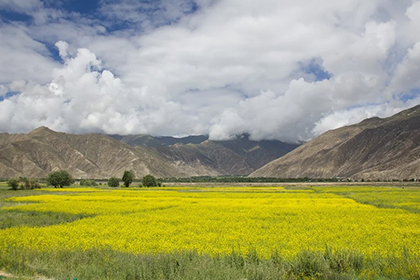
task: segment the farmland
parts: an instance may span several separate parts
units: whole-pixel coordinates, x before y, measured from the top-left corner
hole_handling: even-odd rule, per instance
[[[161,279],[323,279],[340,276],[344,279],[419,279],[420,269],[420,189],[413,187],[405,188],[389,186],[264,186],[232,186],[219,187],[176,187],[129,189],[84,188],[46,189],[22,192],[1,191],[0,246],[0,269],[19,275],[43,275],[56,279],[146,279],[151,277]]]

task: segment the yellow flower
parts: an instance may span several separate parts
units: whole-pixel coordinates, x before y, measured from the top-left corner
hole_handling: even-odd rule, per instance
[[[17,227],[0,230],[0,252],[6,253],[10,245],[44,251],[67,250],[109,247],[120,251],[136,253],[150,253],[192,250],[213,255],[235,252],[245,254],[254,249],[261,256],[269,258],[274,251],[285,257],[292,257],[302,250],[324,250],[326,245],[335,250],[355,250],[367,255],[401,254],[404,246],[412,252],[420,252],[420,220],[417,214],[405,209],[420,209],[420,191],[389,188],[355,187],[318,188],[303,190],[288,190],[282,187],[272,187],[182,188],[170,187],[157,189],[129,190],[114,190],[72,189],[70,193],[39,195],[12,198],[8,201],[27,203],[5,208],[12,210],[90,214],[94,216],[69,223],[43,227]],[[381,202],[383,209],[374,205]]]

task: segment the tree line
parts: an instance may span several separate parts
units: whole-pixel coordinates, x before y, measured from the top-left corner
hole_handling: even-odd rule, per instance
[[[162,186],[162,183],[213,183],[280,183],[319,182],[356,182],[358,181],[348,178],[283,178],[261,177],[233,176],[201,176],[185,178],[170,178],[158,179],[149,174],[140,179],[136,179],[133,170],[126,170],[121,178],[114,177],[108,178],[107,185],[111,187],[119,187],[121,182],[123,187],[130,187],[135,182],[139,182],[138,187],[158,187]],[[69,186],[75,183],[75,181],[71,175],[65,170],[50,172],[45,180],[47,185],[57,188],[61,188],[65,186]],[[22,177],[9,179],[7,183],[10,189],[17,190],[19,189],[26,190],[41,188],[41,184],[37,179]],[[79,179],[79,185],[89,187],[98,185],[94,179]],[[400,182],[419,181],[416,179],[412,179],[408,180],[380,180],[386,182]],[[359,182],[373,182],[369,180],[360,179]]]
[[[50,172],[45,180],[45,181],[48,186],[52,186],[56,188],[62,188],[66,186],[69,186],[75,183],[75,180],[70,173],[64,170]],[[10,189],[15,190],[21,189],[22,190],[29,190],[38,188],[42,188],[40,182],[36,179],[29,179],[25,177],[20,177],[16,178],[8,179],[7,183]],[[123,174],[122,178],[112,177],[108,179],[107,185],[111,187],[119,187],[121,180],[124,187],[129,187],[133,182],[135,178],[135,173],[131,170],[126,170]],[[141,183],[140,187],[155,187],[162,186],[161,181],[157,179],[152,175],[148,174],[141,179]],[[98,185],[95,180],[91,179],[80,179],[79,184],[82,186],[96,186]]]
[[[167,178],[163,179],[163,182],[182,183],[243,183],[284,183],[288,182],[292,183],[305,182],[339,182],[343,179],[335,178],[285,178],[263,177],[258,177],[236,176],[196,176],[198,177],[182,178]]]
[[[162,186],[161,182],[152,175],[148,175],[144,176],[141,180],[141,185],[138,186],[143,187],[158,187]],[[124,187],[129,187],[133,182],[135,178],[135,176],[134,172],[130,170],[126,170],[123,175],[121,179],[122,182]],[[108,186],[113,187],[118,187],[120,184],[120,179],[119,179],[115,177],[111,177],[108,181]]]
[[[37,179],[31,178],[21,177],[17,177],[19,178],[13,178],[7,181],[9,188],[10,188],[14,190],[18,190],[19,189],[24,190],[28,190],[37,189],[41,188],[41,185]]]

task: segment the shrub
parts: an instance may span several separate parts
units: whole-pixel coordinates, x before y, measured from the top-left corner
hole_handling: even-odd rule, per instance
[[[24,185],[24,189],[28,190],[32,189],[30,180],[29,180],[25,178]]]
[[[96,184],[95,180],[89,179],[81,179],[80,182],[80,186],[97,186],[97,182]]]
[[[29,180],[30,188],[33,189],[40,189],[41,187],[41,186],[37,179],[31,179]]]
[[[19,177],[19,179],[15,178],[8,180],[8,182],[7,182],[9,187],[14,190],[19,190],[17,189],[26,190],[39,189],[42,187],[41,186],[37,179],[28,179],[25,177]]]
[[[119,179],[114,177],[111,177],[108,181],[108,186],[113,187],[118,187],[119,185]]]
[[[151,175],[147,175],[143,177],[142,181],[142,185],[146,187],[154,187],[159,186],[159,183],[155,177]]]
[[[19,181],[16,179],[15,178],[8,180],[8,182],[7,183],[10,188],[14,190],[18,190],[19,185]]]

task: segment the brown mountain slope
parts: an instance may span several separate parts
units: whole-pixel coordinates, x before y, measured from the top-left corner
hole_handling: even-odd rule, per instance
[[[407,179],[420,177],[420,105],[385,119],[375,118],[366,120],[358,124],[341,128],[327,132],[280,158],[271,162],[250,175],[254,177],[278,177],[291,178],[308,177],[313,178],[346,177],[372,179]]]
[[[246,162],[245,158],[232,151],[232,150],[220,145],[213,141],[207,140],[199,144],[178,144],[167,146],[154,147],[159,153],[163,155],[169,160],[176,163],[180,167],[188,172],[192,176],[206,176],[229,175],[249,175],[254,169]]]
[[[153,137],[149,135],[129,135],[125,136],[111,135],[116,139],[135,147],[142,147],[160,155],[167,160],[174,163],[191,176],[243,175],[247,175],[271,161],[291,151],[300,145],[287,143],[276,140],[270,140],[256,141],[250,140],[247,135],[241,135],[232,140],[220,141],[209,140],[208,136],[200,135],[181,138],[167,137]]]
[[[124,170],[133,170],[138,177],[151,173],[159,177],[180,177],[188,176],[174,164],[170,163],[158,156],[143,148],[134,148],[126,144],[104,135],[91,134],[87,135],[75,135],[55,132],[45,127],[41,127],[27,134],[18,134],[12,135],[5,133],[0,134],[0,178],[8,178],[17,176],[38,177],[44,177],[51,171],[62,169],[68,170],[74,177],[95,178],[107,178],[111,176],[121,177]]]
[[[45,127],[40,127],[27,134],[0,134],[0,178],[9,178],[18,176],[35,177],[45,177],[49,172],[62,169],[67,170],[76,178],[108,178],[112,176],[121,177],[124,170],[133,170],[138,178],[148,174],[152,174],[158,177],[180,177],[203,176],[232,175],[246,175],[274,159],[292,150],[298,146],[277,141],[251,141],[245,136],[230,141],[210,141],[207,136],[192,136],[183,138],[163,137],[153,137],[149,135],[111,136],[95,134],[77,135],[55,132]]]

